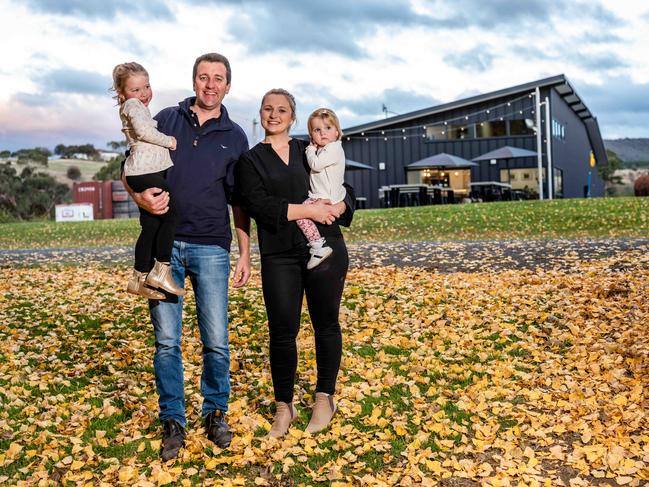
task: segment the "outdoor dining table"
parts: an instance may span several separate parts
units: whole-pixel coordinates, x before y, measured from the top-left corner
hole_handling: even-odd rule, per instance
[[[382,207],[394,207],[423,206],[431,204],[436,204],[455,203],[454,190],[449,187],[438,185],[406,184],[396,184],[379,188],[379,199]]]

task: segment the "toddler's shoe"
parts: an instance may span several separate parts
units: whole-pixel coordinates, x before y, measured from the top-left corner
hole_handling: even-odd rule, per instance
[[[166,297],[164,294],[146,285],[147,273],[140,272],[134,269],[132,275],[127,284],[127,292],[145,297],[149,299],[162,300]]]
[[[313,269],[331,255],[333,251],[330,247],[325,245],[325,238],[319,238],[321,239],[310,242],[309,243],[310,258],[307,264],[307,269]]]
[[[187,293],[183,288],[179,287],[172,276],[170,263],[166,262],[161,262],[156,260],[153,268],[149,273],[145,281],[148,286],[164,290],[172,294],[179,296],[183,296]]]

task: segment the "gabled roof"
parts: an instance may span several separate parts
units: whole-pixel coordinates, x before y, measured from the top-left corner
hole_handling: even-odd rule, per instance
[[[529,93],[536,88],[553,87],[557,92],[584,122],[594,118],[563,73],[558,75],[499,90],[459,100],[444,104],[399,115],[356,126],[343,129],[344,135],[351,135],[366,131],[376,130],[396,124],[453,110],[507,96]]]

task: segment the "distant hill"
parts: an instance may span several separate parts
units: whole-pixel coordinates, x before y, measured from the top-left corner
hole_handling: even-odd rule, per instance
[[[625,138],[621,139],[616,139],[604,140],[605,149],[612,150],[626,163],[641,161],[649,161],[649,138]]]
[[[106,165],[106,161],[79,160],[77,159],[57,159],[53,160],[49,160],[47,166],[31,163],[26,164],[33,167],[39,172],[43,172],[52,176],[59,182],[66,184],[71,188],[74,182],[67,177],[67,169],[71,166],[77,166],[80,170],[81,176],[78,182],[87,181],[91,181],[93,176],[104,166]],[[0,164],[4,162],[8,162],[20,173],[24,165],[8,159],[0,159]]]

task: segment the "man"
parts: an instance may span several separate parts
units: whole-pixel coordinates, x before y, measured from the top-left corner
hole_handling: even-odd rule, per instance
[[[231,239],[228,205],[234,184],[233,168],[240,155],[248,149],[247,139],[242,129],[230,119],[222,101],[230,89],[231,71],[228,59],[218,53],[208,53],[196,59],[193,69],[193,85],[195,96],[180,102],[178,106],[164,109],[155,117],[160,131],[177,139],[177,149],[171,152],[174,165],[168,172],[167,177],[179,219],[172,253],[171,266],[175,281],[184,285],[185,278],[189,277],[195,294],[197,319],[203,346],[203,368],[201,380],[202,410],[207,437],[222,449],[229,446],[232,436],[225,419],[230,390],[227,309],[228,278],[230,269],[229,254]],[[170,296],[165,301],[150,300],[150,312],[155,334],[154,368],[159,401],[159,415],[163,428],[161,458],[165,461],[177,456],[184,443],[186,425],[183,370],[180,344],[182,328],[182,297]],[[233,287],[243,287],[250,275],[249,252],[249,220],[237,206],[232,208],[240,256],[233,275]],[[137,204],[154,215],[167,212],[170,196],[155,187],[132,195]]]

